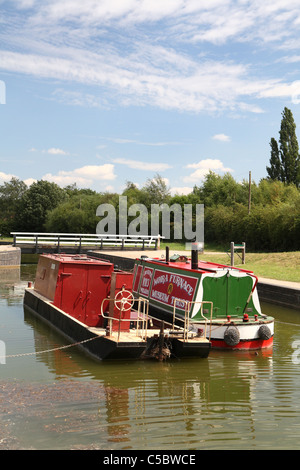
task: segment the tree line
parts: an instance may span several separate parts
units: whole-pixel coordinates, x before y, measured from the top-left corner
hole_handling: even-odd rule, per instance
[[[118,213],[119,195],[126,196],[128,207],[134,204],[144,204],[151,215],[151,204],[179,204],[183,210],[184,204],[204,204],[204,224],[205,242],[213,243],[227,247],[232,240],[237,243],[245,241],[248,249],[259,251],[291,251],[300,249],[300,190],[295,185],[268,178],[260,180],[259,185],[251,181],[251,208],[249,212],[249,180],[238,182],[228,173],[222,176],[209,172],[200,186],[195,185],[190,194],[172,196],[163,179],[159,174],[149,181],[141,189],[131,182],[127,182],[126,187],[122,193],[98,193],[90,189],[79,189],[75,184],[62,188],[55,184],[42,180],[35,182],[29,188],[21,181],[14,178],[0,186],[0,233],[4,236],[9,236],[12,231],[75,233],[94,233],[99,219],[96,215],[97,207],[101,204],[112,204]],[[172,231],[171,226],[171,240],[173,240]]]
[[[99,193],[90,189],[80,189],[74,184],[61,188],[57,184],[42,180],[35,182],[30,187],[15,177],[0,186],[0,233],[4,236],[9,236],[11,232],[95,233],[99,219],[96,215],[97,207],[102,204],[112,204],[118,215],[119,196],[126,196],[128,208],[134,204],[144,204],[151,218],[151,204],[167,204],[170,208],[174,204],[180,205],[183,210],[185,204],[190,204],[194,207],[198,204],[204,204],[204,241],[226,246],[232,241],[238,243],[243,241],[247,243],[247,248],[253,250],[276,251],[300,250],[300,162],[299,149],[296,133],[296,127],[292,113],[288,108],[284,108],[279,135],[279,143],[272,137],[270,142],[271,152],[269,165],[266,169],[268,176],[257,183],[246,180],[238,183],[228,172],[223,177],[209,171],[201,185],[195,185],[190,194],[172,196],[163,178],[158,174],[152,179],[148,179],[144,187],[140,188],[128,181],[122,194],[105,192]],[[174,240],[174,219],[170,218],[171,240]],[[251,210],[249,210],[249,194],[251,194]],[[151,222],[149,219],[149,234]]]

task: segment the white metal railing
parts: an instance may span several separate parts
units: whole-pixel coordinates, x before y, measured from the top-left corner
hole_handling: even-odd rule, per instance
[[[176,298],[175,297],[173,307],[173,328],[175,325],[175,319],[182,321],[184,325],[183,327],[184,335],[184,341],[187,341],[190,328],[190,323],[195,326],[198,324],[203,324],[203,321],[191,320],[190,315],[191,307],[197,305],[195,304],[200,304],[200,314],[204,321],[204,337],[207,337],[207,328],[209,322],[209,340],[211,333],[212,315],[213,309],[213,303],[208,301],[186,301],[182,299]],[[176,302],[184,303],[184,316],[180,315],[180,317],[176,316]],[[210,304],[210,319],[206,318],[203,313],[203,304]]]
[[[124,235],[92,234],[62,233],[46,233],[24,232],[10,232],[13,237],[13,242],[14,246],[22,246],[26,245],[35,246],[36,248],[49,246],[58,248],[66,246],[76,247],[78,248],[91,246],[100,248],[101,249],[105,247],[120,247],[122,250],[130,247],[146,249],[158,249],[160,245],[160,239],[165,238],[160,236]]]

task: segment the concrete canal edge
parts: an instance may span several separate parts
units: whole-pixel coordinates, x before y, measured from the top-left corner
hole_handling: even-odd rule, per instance
[[[300,309],[300,287],[299,283],[273,280],[260,278],[257,287],[260,300],[264,301],[284,307],[295,309]]]
[[[263,301],[285,307],[300,310],[300,283],[259,278],[258,287],[257,287],[260,300]],[[138,251],[126,252],[126,256],[118,252],[114,253],[113,252],[91,251],[89,255],[112,262],[117,269],[123,269],[128,271],[133,270],[135,259],[141,256],[160,257],[161,253],[157,251],[151,254],[145,251]]]
[[[19,267],[21,263],[21,249],[17,247],[15,247],[11,245],[0,245],[0,270],[2,266],[6,268],[11,267]]]

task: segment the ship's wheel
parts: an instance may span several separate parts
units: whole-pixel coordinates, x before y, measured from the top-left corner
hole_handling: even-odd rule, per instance
[[[132,292],[131,292],[127,290],[121,290],[123,291],[119,291],[115,297],[114,304],[118,310],[127,311],[131,309],[134,303],[134,298]]]

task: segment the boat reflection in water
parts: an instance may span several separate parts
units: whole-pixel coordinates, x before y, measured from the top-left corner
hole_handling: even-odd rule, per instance
[[[106,448],[110,445],[116,449],[124,448],[143,449],[155,448],[189,449],[238,447],[246,440],[255,447],[260,430],[261,422],[265,420],[264,414],[257,414],[260,393],[265,394],[273,374],[273,363],[270,351],[250,352],[238,352],[234,355],[215,350],[211,351],[208,361],[200,361],[194,358],[161,362],[145,361],[104,361],[100,365],[88,360],[74,348],[71,353],[59,347],[63,342],[57,333],[45,334],[45,325],[31,312],[25,306],[24,310],[26,323],[33,328],[37,351],[50,349],[55,342],[58,347],[57,352],[41,355],[40,359],[57,378],[61,388],[65,387],[68,392],[68,398],[65,393],[66,420],[56,423],[55,432],[60,434],[67,443],[71,435],[74,442],[77,436],[81,439],[82,448]],[[58,414],[57,405],[63,417],[62,402],[55,403],[59,386],[50,384],[49,389],[54,416]],[[50,417],[54,423],[59,420]]]

